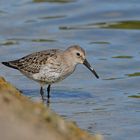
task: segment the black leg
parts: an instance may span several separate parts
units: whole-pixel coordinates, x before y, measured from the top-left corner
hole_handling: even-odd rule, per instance
[[[50,102],[50,89],[51,85],[48,85],[47,91],[48,93],[47,105],[49,106]]]
[[[42,85],[40,89],[40,93],[41,95],[43,101],[44,99],[44,93]]]
[[[48,100],[50,97],[50,89],[51,85],[48,85],[47,91],[48,93]]]

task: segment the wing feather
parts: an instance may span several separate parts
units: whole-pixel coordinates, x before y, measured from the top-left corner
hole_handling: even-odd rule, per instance
[[[51,56],[54,59],[58,58],[57,57],[57,53],[60,51],[56,49],[52,49],[50,50],[43,51],[39,52],[36,52],[21,58],[17,60],[6,62],[1,62],[5,65],[19,70],[24,73],[30,73],[34,74],[39,72],[42,65],[44,65],[48,63],[48,60]]]

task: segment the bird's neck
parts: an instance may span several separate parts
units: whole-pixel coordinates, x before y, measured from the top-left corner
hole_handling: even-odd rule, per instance
[[[65,51],[63,55],[64,62],[65,62],[67,66],[74,67],[75,68],[77,64],[73,59],[72,54],[69,52]]]

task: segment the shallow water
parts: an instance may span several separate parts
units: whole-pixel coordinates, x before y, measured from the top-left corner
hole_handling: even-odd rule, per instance
[[[50,108],[66,118],[76,122],[79,126],[79,127],[88,131],[92,134],[97,133],[101,133],[105,138],[105,140],[133,140],[140,140],[140,48],[140,0],[128,0],[130,1],[119,0],[116,2],[112,0],[99,0],[101,1],[93,0],[32,0],[24,0],[20,1],[16,0],[12,0],[5,2],[5,0],[0,0],[0,61],[5,61],[19,58],[32,52],[52,48],[59,48],[63,49],[72,44],[78,44],[86,49],[88,59],[99,75],[101,79],[96,79],[85,67],[79,65],[73,75],[62,82],[52,86],[52,94]],[[33,100],[37,101],[41,100],[39,93],[39,87],[36,83],[29,80],[17,71],[0,65],[0,74],[22,91],[24,95],[26,95]]]

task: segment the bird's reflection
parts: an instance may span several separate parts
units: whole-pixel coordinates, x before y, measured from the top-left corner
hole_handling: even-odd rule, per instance
[[[42,98],[42,102],[45,106],[50,107],[50,102],[51,104],[50,99],[51,98],[44,98],[46,97]]]

